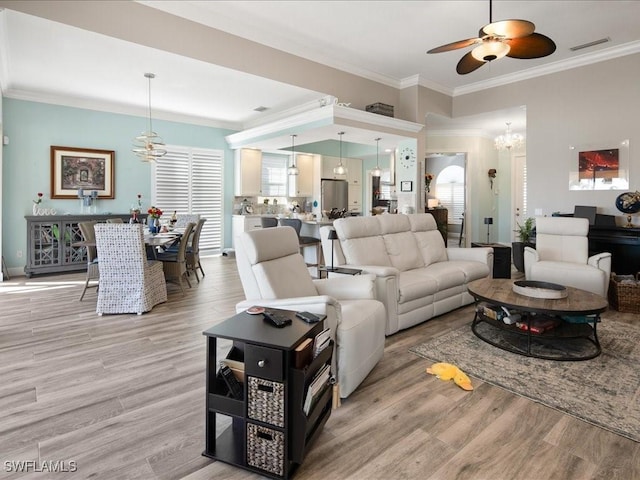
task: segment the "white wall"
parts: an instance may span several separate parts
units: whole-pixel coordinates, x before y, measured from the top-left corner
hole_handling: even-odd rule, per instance
[[[573,166],[569,145],[606,144],[613,140],[630,139],[630,190],[640,190],[640,130],[637,125],[640,112],[640,53],[570,70],[454,98],[454,117],[470,115],[526,104],[527,112],[527,138],[526,146],[528,185],[528,207],[531,214],[540,208],[546,216],[556,211],[572,212],[575,205],[597,205],[599,213],[617,215],[620,225],[624,219],[614,204],[615,198],[623,191],[568,191],[569,171]]]

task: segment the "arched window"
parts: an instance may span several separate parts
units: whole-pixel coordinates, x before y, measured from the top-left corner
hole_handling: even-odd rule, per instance
[[[452,165],[445,168],[437,175],[436,182],[435,195],[439,200],[441,205],[448,209],[448,224],[461,224],[464,210],[465,193],[464,174],[464,168],[459,166]]]

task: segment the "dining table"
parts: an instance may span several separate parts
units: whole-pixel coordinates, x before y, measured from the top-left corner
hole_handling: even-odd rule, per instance
[[[171,230],[173,231],[154,234],[146,232],[144,234],[144,241],[147,252],[147,259],[157,259],[158,248],[166,248],[172,245],[182,237],[182,231],[178,229]],[[96,247],[96,241],[87,241],[83,240],[81,241],[73,242],[70,246],[77,247]]]

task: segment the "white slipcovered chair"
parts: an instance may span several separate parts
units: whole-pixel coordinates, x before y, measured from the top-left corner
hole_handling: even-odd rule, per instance
[[[299,249],[298,236],[293,228],[285,226],[243,232],[236,239],[236,260],[246,300],[237,304],[236,309],[240,312],[254,305],[315,313],[326,315],[325,326],[330,327],[336,347],[334,352],[332,370],[337,382],[338,395],[342,398],[348,397],[366,377],[384,355],[386,315],[383,304],[375,299],[373,275],[363,275],[317,280],[311,278]]]
[[[100,276],[97,306],[96,310],[98,315],[109,314],[135,313],[140,315],[144,312],[150,311],[154,306],[167,300],[167,294],[162,262],[147,260],[143,234],[143,224],[108,224],[95,224],[96,247],[99,260],[99,270]]]
[[[584,218],[560,217],[536,217],[536,248],[525,247],[524,259],[526,279],[549,282],[577,288],[598,294],[606,298],[611,268],[611,253],[605,252],[588,257],[588,240],[587,236],[589,228],[588,220]]]

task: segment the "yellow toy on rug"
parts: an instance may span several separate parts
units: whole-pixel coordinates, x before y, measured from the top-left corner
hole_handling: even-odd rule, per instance
[[[454,383],[464,390],[469,391],[473,390],[473,387],[469,378],[469,377],[456,366],[448,363],[436,363],[426,369],[427,373],[435,375],[441,380],[446,381],[453,379]]]

